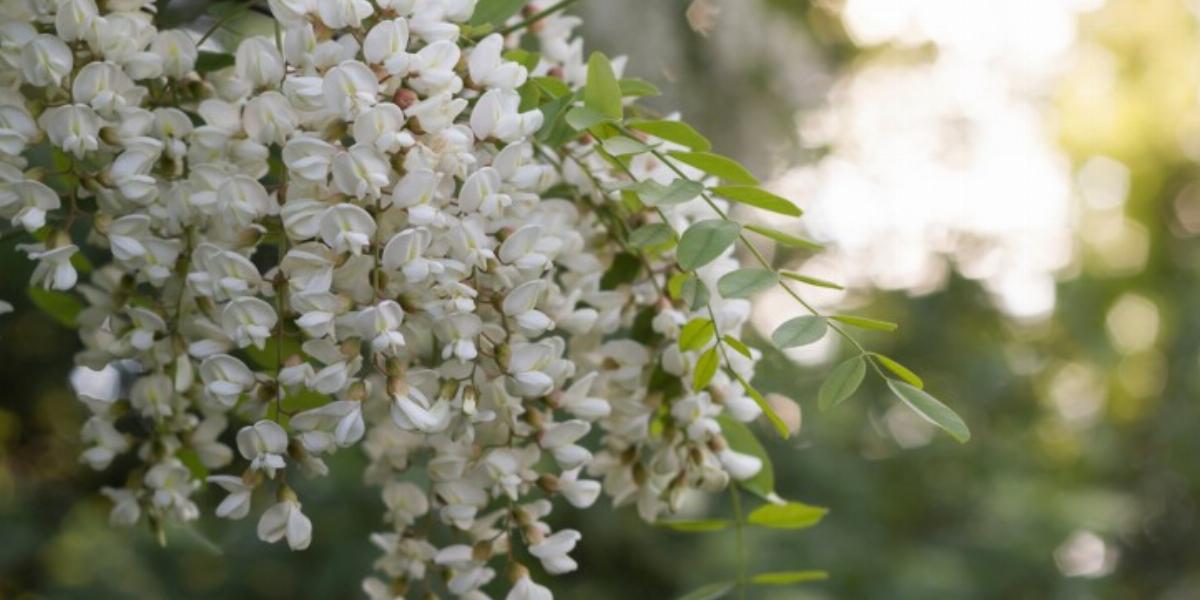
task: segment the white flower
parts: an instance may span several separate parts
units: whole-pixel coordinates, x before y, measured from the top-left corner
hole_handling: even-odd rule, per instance
[[[206,478],[208,482],[219,486],[227,492],[227,496],[223,499],[216,509],[215,513],[218,517],[236,520],[241,519],[247,516],[251,507],[251,497],[254,488],[246,484],[242,478],[226,475],[217,475]]]
[[[358,313],[356,320],[359,332],[366,339],[370,340],[373,352],[395,355],[405,346],[404,336],[398,331],[405,315],[399,304],[393,300],[386,300],[375,306],[369,307]]]
[[[184,77],[193,70],[198,56],[198,51],[190,34],[182,30],[167,30],[158,32],[150,47],[151,51],[160,57],[163,67],[163,71],[166,76],[178,79]]]
[[[318,138],[302,136],[293,138],[287,142],[282,151],[282,158],[292,176],[311,182],[324,182],[328,177],[331,163],[334,155],[337,151],[334,146]],[[287,209],[285,205],[285,214]]]
[[[332,29],[339,29],[349,27],[359,27],[363,19],[370,17],[373,12],[371,4],[366,0],[321,0],[315,3],[319,16],[326,26]]]
[[[320,407],[299,413],[291,419],[290,424],[294,429],[301,432],[297,437],[309,452],[320,454],[329,451],[334,447],[348,447],[358,442],[363,436],[365,429],[362,412],[362,402],[347,400],[341,400],[328,403]]]
[[[240,42],[235,52],[235,66],[238,77],[247,81],[255,88],[268,87],[276,87],[284,77],[284,62],[282,57],[273,42],[264,37],[249,37]]]
[[[20,225],[30,232],[34,232],[46,224],[46,212],[59,209],[62,204],[57,194],[49,187],[37,181],[23,180],[17,182],[0,185],[0,215],[12,220],[13,225]]]
[[[98,14],[98,10],[94,0],[61,0],[58,4],[57,11],[55,15],[55,30],[60,39],[69,42],[83,39],[91,26],[91,22]]]
[[[48,109],[39,119],[39,123],[46,131],[51,143],[80,158],[87,152],[95,150],[99,147],[99,121],[95,113],[87,105],[66,105]]]
[[[506,596],[505,600],[553,600],[553,595],[549,589],[532,581],[527,575],[517,580]]]
[[[271,203],[265,188],[256,179],[243,175],[236,175],[224,181],[216,191],[217,205],[220,211],[221,218],[228,223],[241,227],[246,227],[262,216],[270,214],[271,208]]]
[[[261,420],[251,426],[244,427],[237,433],[237,447],[244,458],[251,461],[250,468],[265,472],[268,477],[274,477],[276,470],[285,468],[284,455],[287,451],[288,438],[282,427],[273,421]]]
[[[43,34],[35,37],[22,47],[21,54],[21,66],[25,81],[31,85],[41,87],[59,85],[66,76],[71,72],[73,64],[73,56],[69,47],[61,40],[54,35]]]
[[[417,75],[407,80],[408,85],[422,95],[430,95],[445,92],[456,93],[462,88],[461,79],[456,75],[455,70],[461,56],[461,51],[457,44],[448,40],[441,40],[426,45],[415,54],[410,67]]]
[[[467,107],[468,103],[466,99],[456,98],[449,92],[443,92],[429,96],[405,110],[410,117],[414,117],[422,129],[431,133],[436,133],[452,125],[457,116]]]
[[[372,146],[382,153],[394,153],[414,144],[415,140],[412,134],[404,128],[405,118],[401,110],[397,105],[390,103],[383,103],[375,106],[361,113],[354,122],[353,131],[354,137],[358,144],[366,144]]]
[[[218,354],[207,358],[202,362],[199,370],[201,378],[205,385],[206,394],[221,405],[227,408],[234,406],[241,394],[249,390],[254,385],[254,377],[252,372],[237,358],[224,354]]]
[[[353,146],[346,152],[341,152],[334,157],[332,165],[333,182],[336,188],[343,193],[361,200],[379,198],[382,193],[382,188],[389,185],[391,169],[385,157],[375,147],[361,143]]]
[[[181,521],[189,521],[198,518],[199,510],[189,498],[200,483],[191,479],[190,471],[178,459],[170,458],[156,464],[147,471],[144,481],[146,485],[153,490],[151,498],[155,508],[169,512],[173,517]]]
[[[243,109],[242,120],[245,131],[250,138],[264,145],[270,144],[283,145],[298,125],[298,119],[289,102],[282,94],[271,90],[249,100]]]
[[[543,116],[540,110],[531,110],[523,113],[519,112],[520,97],[515,91],[502,89],[491,89],[481,96],[471,114],[470,125],[476,136],[481,139],[493,137],[502,141],[509,142],[515,141],[533,134],[541,128],[543,121]]]
[[[563,529],[549,536],[540,542],[529,546],[529,553],[540,559],[544,570],[553,575],[561,574],[573,571],[577,568],[577,563],[568,555],[582,536],[578,531],[571,529]]]
[[[385,268],[391,270],[401,270],[406,281],[410,283],[418,283],[425,280],[430,274],[442,273],[444,269],[440,263],[423,257],[423,253],[427,250],[432,240],[432,234],[425,228],[414,228],[402,231],[393,236],[385,246],[382,257],[382,263]]]
[[[109,522],[116,526],[132,526],[140,520],[141,510],[138,494],[126,488],[114,488],[106,486],[99,490],[114,503],[109,515]]]
[[[475,84],[483,87],[513,90],[524,84],[527,76],[525,68],[518,63],[502,60],[501,55],[503,48],[503,37],[496,32],[487,36],[478,43],[472,51],[468,63],[469,72],[471,79]]]
[[[270,304],[258,298],[250,296],[243,296],[232,300],[226,304],[221,314],[221,324],[227,335],[234,340],[238,347],[253,345],[261,350],[265,345],[266,340],[273,335],[272,329],[278,320],[274,309]]]
[[[402,75],[407,74],[413,56],[407,52],[409,34],[407,21],[401,17],[397,19],[381,21],[372,28],[364,40],[363,47],[364,56],[369,63],[383,65],[387,72],[393,75]]]
[[[413,524],[417,518],[426,514],[429,509],[429,502],[426,492],[414,483],[405,481],[390,481],[385,485],[382,495],[383,501],[388,510],[388,518],[398,527],[402,528]]]
[[[44,244],[38,244],[18,245],[18,249],[26,252],[30,259],[38,261],[31,278],[30,285],[47,289],[68,290],[75,286],[78,275],[70,260],[79,249],[73,244],[61,246],[51,249],[46,249]]]
[[[557,491],[573,506],[577,508],[588,508],[597,500],[601,491],[601,482],[577,478],[582,468],[575,468],[562,473],[557,482]]]
[[[718,457],[721,463],[730,476],[740,481],[749,479],[757,474],[762,468],[762,460],[752,455],[737,452],[729,448],[725,448],[718,453]]]
[[[72,96],[75,102],[90,107],[106,118],[117,118],[121,109],[137,106],[145,96],[145,89],[137,86],[129,76],[116,64],[105,62],[92,62],[83,67],[76,75],[72,83]],[[131,113],[126,113],[126,118],[130,117]]]
[[[551,451],[555,458],[562,468],[567,470],[577,468],[591,459],[591,453],[582,447],[574,444],[589,431],[591,427],[587,422],[580,420],[570,420],[565,422],[550,424],[542,432],[539,437],[539,444],[544,448]]]
[[[371,244],[376,228],[375,222],[365,210],[353,204],[344,203],[328,208],[321,216],[319,225],[322,241],[336,252],[343,253],[347,252],[357,255],[362,253],[363,249]]]
[[[286,537],[289,548],[293,550],[304,550],[310,545],[312,534],[312,523],[301,511],[301,504],[294,500],[285,500],[277,503],[263,513],[258,523],[257,532],[259,539],[268,543],[274,543]]]
[[[452,417],[448,400],[440,397],[434,402],[430,402],[426,394],[416,387],[410,387],[405,392],[394,394],[391,415],[396,424],[403,429],[434,433],[445,430],[448,426]]]
[[[326,110],[346,121],[353,120],[357,115],[378,102],[379,83],[377,78],[365,64],[348,59],[327,72],[322,83],[322,91]]]

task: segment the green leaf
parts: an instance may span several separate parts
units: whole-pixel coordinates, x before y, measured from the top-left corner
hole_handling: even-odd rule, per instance
[[[824,249],[823,245],[813,242],[767,227],[752,225],[747,225],[746,228],[753,232],[773,240],[782,245],[794,248],[817,251]]]
[[[782,271],[780,275],[786,278],[799,282],[814,286],[838,290],[844,289],[842,285],[828,281],[797,273],[788,271]]]
[[[625,136],[618,135],[604,140],[602,146],[605,151],[614,156],[624,156],[641,154],[650,151],[651,148],[641,142]]]
[[[711,262],[721,255],[737,238],[741,228],[737,223],[721,219],[713,219],[695,222],[682,236],[677,251],[677,263],[686,270],[694,270]]]
[[[777,195],[756,186],[748,185],[729,185],[713,187],[711,191],[715,194],[733,201],[787,216],[799,217],[803,212],[790,201]]]
[[[671,276],[667,283],[667,290],[672,299],[679,300],[684,299],[683,294],[684,284],[691,279],[695,278],[689,273],[678,272]]]
[[[767,572],[754,575],[750,582],[755,585],[787,585],[815,581],[820,581],[828,579],[828,573],[824,571],[814,570],[799,571]]]
[[[718,292],[725,298],[746,298],[777,283],[778,279],[776,274],[772,270],[759,268],[742,268],[723,275],[718,281]]]
[[[638,249],[653,247],[663,246],[674,242],[675,236],[674,231],[672,227],[663,223],[651,223],[638,228],[630,233],[628,240],[629,245]]]
[[[699,391],[705,389],[715,375],[720,365],[720,359],[715,345],[704,352],[697,361],[693,374],[692,390]]]
[[[731,592],[736,585],[732,582],[719,582],[702,586],[678,598],[677,600],[716,600],[725,596]]]
[[[551,147],[556,148],[577,137],[577,132],[566,120],[564,115],[574,98],[574,94],[566,94],[544,104],[540,107],[544,122],[542,127],[536,134],[537,139]]]
[[[725,414],[721,414],[717,419],[721,427],[723,436],[732,450],[757,457],[762,461],[762,467],[758,474],[751,478],[737,483],[744,489],[764,499],[770,499],[774,494],[774,485],[775,481],[773,467],[769,457],[760,442],[746,425],[733,419]]]
[[[69,328],[77,328],[77,316],[83,310],[83,304],[75,295],[65,292],[53,290],[48,290],[38,287],[29,287],[26,292],[35,306],[59,323]]]
[[[875,352],[869,354],[880,364],[899,377],[906,382],[917,388],[923,388],[924,386],[922,379],[912,371],[893,359]]]
[[[696,310],[708,304],[710,297],[710,293],[705,283],[696,277],[693,276],[683,282],[681,290],[681,299],[685,301],[691,310]]]
[[[782,439],[787,439],[790,435],[790,431],[787,425],[778,414],[766,399],[740,375],[734,372],[735,377],[749,396],[755,401]]]
[[[752,357],[749,347],[739,340],[727,334],[722,338],[725,343],[739,353],[748,358]]]
[[[732,521],[724,519],[708,519],[704,520],[668,520],[656,522],[656,525],[682,532],[711,532],[723,530],[732,525]]]
[[[661,139],[676,143],[696,151],[708,151],[711,147],[710,141],[688,124],[680,121],[670,120],[641,120],[628,122],[628,127],[644,132]]]
[[[798,502],[789,502],[783,505],[775,504],[766,504],[752,511],[747,518],[748,524],[775,529],[802,529],[814,526],[819,523],[828,511],[826,508],[813,506]]]
[[[807,345],[818,341],[825,335],[827,328],[827,323],[825,319],[817,316],[808,315],[793,318],[780,325],[772,334],[772,341],[777,348],[784,349]]]
[[[599,285],[602,290],[610,290],[615,289],[621,285],[633,282],[637,277],[641,269],[642,265],[636,256],[627,252],[622,252],[615,255],[611,265],[603,275]]]
[[[531,79],[544,93],[553,98],[557,98],[568,95],[572,92],[567,84],[558,78],[545,76],[539,76]]]
[[[611,118],[590,108],[586,107],[572,107],[565,115],[565,120],[568,125],[578,131],[583,131],[603,123],[612,122]]]
[[[709,174],[734,184],[751,185],[757,185],[758,181],[745,167],[732,159],[721,155],[709,152],[694,152],[672,151],[668,153],[673,158]]]
[[[623,117],[622,98],[620,87],[608,58],[599,52],[593,52],[590,56],[588,62],[587,81],[583,96],[585,107],[618,122]]]
[[[498,27],[503,25],[509,18],[521,10],[528,0],[479,0],[469,21],[469,25],[476,25],[491,24]]]
[[[715,334],[715,327],[712,321],[703,317],[695,317],[683,326],[680,332],[678,343],[681,351],[688,351],[697,350],[704,347],[711,341]]]
[[[858,356],[850,359],[833,368],[821,386],[818,393],[818,405],[820,410],[824,411],[835,406],[853,394],[860,385],[864,378],[866,370],[866,363],[862,357]]]
[[[277,351],[278,339],[275,335],[267,339],[262,350],[252,345],[247,347],[242,350],[258,368],[265,370],[273,370],[277,368],[278,362],[277,358],[281,357],[285,360],[293,355],[302,354],[301,346],[296,340],[290,337],[285,337],[281,349]]]
[[[539,53],[519,48],[514,48],[503,53],[503,59],[516,62],[524,66],[527,70],[532,71],[536,68],[540,61],[540,55]],[[530,81],[536,86],[536,82]]]
[[[862,329],[889,332],[895,331],[899,326],[895,323],[858,316],[844,315],[831,316],[832,319],[845,324]]]
[[[692,200],[703,192],[704,188],[700,183],[684,179],[677,179],[667,186],[652,180],[641,181],[632,188],[643,203],[649,206],[664,206],[678,204]]]
[[[623,97],[637,97],[658,96],[662,94],[657,87],[650,83],[644,80],[635,78],[624,78],[619,81],[619,86]]]
[[[890,389],[917,414],[929,422],[945,431],[953,438],[960,443],[965,443],[970,440],[971,434],[965,422],[951,409],[926,392],[918,388],[901,381],[889,380],[888,384]]]
[[[228,53],[221,53],[206,51],[199,51],[195,64],[195,70],[201,74],[219,70],[234,65],[235,61],[234,56]]]
[[[200,460],[196,451],[191,448],[180,448],[175,455],[185,467],[187,467],[193,479],[203,482],[207,478],[209,471]]]

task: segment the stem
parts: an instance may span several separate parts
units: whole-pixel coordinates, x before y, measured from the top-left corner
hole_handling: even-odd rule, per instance
[[[730,486],[731,501],[734,519],[737,572],[737,581],[738,599],[744,600],[746,596],[747,570],[746,549],[744,538],[743,516],[738,485],[735,483]]]
[[[256,0],[248,0],[245,2],[235,7],[217,20],[196,42],[196,47],[199,48],[204,42],[229,21],[251,7]]]
[[[570,6],[579,0],[561,0],[561,1],[541,11],[514,25],[503,28],[498,31],[502,36],[511,33],[529,26]]]

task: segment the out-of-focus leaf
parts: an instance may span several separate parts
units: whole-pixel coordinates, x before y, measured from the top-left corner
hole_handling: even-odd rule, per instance
[[[926,392],[918,388],[901,381],[889,380],[888,384],[893,393],[897,396],[915,412],[924,419],[948,433],[951,437],[960,443],[965,443],[970,440],[971,434],[965,422],[951,409]]]
[[[755,225],[747,225],[746,229],[775,241],[780,244],[789,247],[814,251],[823,249],[825,247],[820,244],[803,239],[771,228]]]
[[[696,151],[708,151],[711,147],[711,143],[701,134],[688,124],[681,121],[669,120],[629,121],[628,127],[646,133],[664,140],[676,143]]]
[[[827,572],[818,570],[807,570],[801,571],[766,572],[754,575],[751,580],[751,583],[757,585],[790,585],[800,583],[825,580],[829,577]]]
[[[724,519],[707,519],[703,520],[670,520],[658,521],[656,525],[683,532],[713,532],[723,530],[734,524],[732,521]]]
[[[725,414],[716,417],[721,427],[723,436],[731,448],[735,451],[757,457],[762,463],[762,467],[758,474],[746,480],[737,482],[742,488],[766,500],[771,500],[774,495],[774,486],[775,480],[772,463],[764,448],[753,433],[742,423],[733,419]]]
[[[587,81],[583,96],[585,107],[617,122],[623,118],[622,98],[620,86],[614,74],[611,64],[606,56],[599,52],[593,52],[588,59]]]
[[[526,4],[528,0],[479,0],[469,21],[470,25],[477,25],[490,24],[497,27],[503,26],[508,19],[519,11]]]
[[[62,325],[73,329],[77,327],[77,317],[83,308],[83,304],[75,295],[65,292],[53,290],[48,290],[38,287],[29,287],[26,292],[36,307]]]
[[[803,212],[790,201],[759,187],[751,185],[730,185],[726,186],[717,186],[711,189],[714,194],[742,204],[755,207],[787,216],[799,217]]]
[[[759,268],[741,268],[723,275],[717,282],[718,291],[724,298],[745,298],[774,285],[778,282],[777,275],[771,270]]]
[[[803,529],[818,524],[829,510],[825,508],[813,506],[798,502],[789,502],[785,504],[766,504],[752,511],[747,517],[747,522],[752,525],[769,528],[780,529]]]
[[[772,334],[772,341],[779,349],[784,349],[811,344],[819,340],[826,334],[827,324],[824,318],[813,315],[794,317],[780,325]]]
[[[674,241],[674,231],[669,225],[662,223],[652,223],[643,226],[631,232],[628,241],[629,245],[638,248],[647,248],[664,246]]]
[[[893,359],[878,353],[873,352],[869,354],[874,360],[909,384],[919,389],[924,387],[923,381],[917,374]]]
[[[862,357],[858,356],[850,359],[834,367],[820,387],[818,395],[818,405],[820,410],[824,411],[835,406],[853,394],[862,383],[866,370],[866,363]]]
[[[678,343],[681,351],[688,351],[697,350],[707,345],[714,338],[715,326],[711,320],[703,317],[696,317],[686,323],[680,332]]]
[[[831,317],[832,319],[845,324],[862,329],[869,330],[889,332],[895,331],[899,326],[895,323],[858,316],[846,315],[837,315]]]
[[[665,186],[655,181],[649,180],[637,183],[633,188],[643,203],[649,206],[668,206],[692,200],[703,192],[703,186],[696,182],[683,179],[676,179],[670,184]]]
[[[734,589],[735,584],[731,582],[719,582],[705,585],[690,592],[678,598],[677,600],[716,600],[725,596]]]
[[[723,219],[712,219],[695,222],[682,236],[677,251],[677,260],[679,265],[687,270],[694,270],[711,262],[721,255],[737,238],[740,228],[739,224]]]
[[[705,351],[698,359],[693,372],[693,383],[692,390],[699,391],[705,389],[715,375],[720,365],[720,360],[716,346],[714,346]]]
[[[717,154],[709,152],[694,152],[672,151],[668,155],[679,161],[733,184],[748,185],[758,185],[758,180],[746,168],[733,159]]]

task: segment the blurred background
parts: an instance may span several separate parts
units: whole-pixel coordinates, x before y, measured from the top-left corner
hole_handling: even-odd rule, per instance
[[[846,283],[847,291],[808,293],[813,303],[902,323],[898,333],[869,337],[869,345],[920,371],[934,392],[967,419],[975,438],[959,447],[871,386],[827,414],[815,410],[816,387],[843,351],[832,338],[787,355],[768,349],[755,384],[800,403],[799,434],[787,442],[769,442],[781,495],[832,509],[821,525],[803,532],[751,531],[749,552],[756,570],[824,569],[831,579],[801,587],[753,590],[756,598],[1200,598],[1200,401],[1200,310],[1200,230],[1200,1],[1172,0],[587,0],[576,5],[589,47],[631,56],[627,73],[657,82],[665,93],[652,104],[681,112],[724,153],[737,157],[806,210],[803,233],[830,246],[821,254],[779,254],[775,263]],[[0,249],[0,298],[16,300],[17,313],[0,318],[0,598],[337,598],[350,596],[376,556],[365,535],[378,526],[376,492],[359,485],[361,459],[350,451],[336,455],[331,475],[300,490],[318,533],[310,550],[298,554],[256,541],[252,525],[204,518],[198,535],[172,531],[170,548],[159,549],[145,530],[110,529],[99,486],[118,482],[78,464],[77,435],[84,413],[67,388],[75,335],[31,309],[23,291],[31,267],[5,241]],[[562,598],[668,598],[735,572],[732,534],[679,534],[645,526],[633,513],[604,508],[563,517],[584,533],[579,572],[550,581]],[[756,328],[769,333],[779,322],[783,300],[768,292],[757,299]],[[688,507],[696,515],[727,515],[723,497]],[[208,511],[218,498],[205,491]]]

